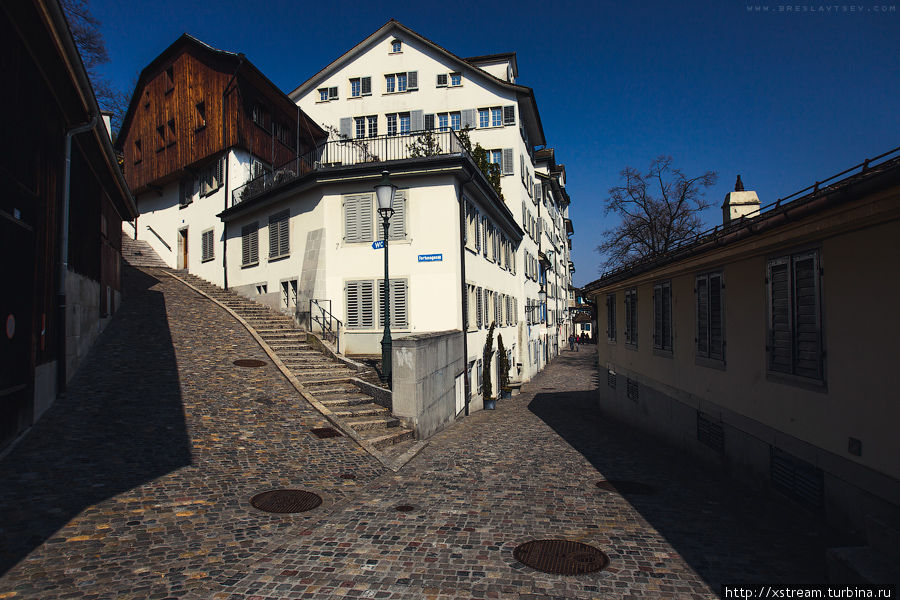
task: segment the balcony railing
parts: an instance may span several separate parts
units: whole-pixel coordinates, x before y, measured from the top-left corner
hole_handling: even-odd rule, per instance
[[[331,168],[435,156],[459,154],[466,152],[458,136],[453,130],[441,131],[430,130],[397,135],[329,141],[271,171],[256,177],[232,191],[232,206],[249,200],[266,191],[279,187],[313,171],[325,170]]]

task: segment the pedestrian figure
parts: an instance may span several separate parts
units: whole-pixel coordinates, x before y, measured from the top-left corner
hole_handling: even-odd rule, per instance
[[[575,348],[575,338],[573,334],[570,334],[568,340],[570,351],[573,351]]]
[[[579,350],[579,339],[577,335],[575,338],[575,351],[578,352]]]

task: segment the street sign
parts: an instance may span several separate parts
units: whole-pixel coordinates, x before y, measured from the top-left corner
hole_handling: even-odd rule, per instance
[[[418,262],[437,262],[442,261],[442,253],[437,253],[435,254],[426,254],[422,255],[422,254],[418,255]]]
[[[375,249],[380,249],[384,247],[384,240],[378,240],[372,243],[372,248]]]

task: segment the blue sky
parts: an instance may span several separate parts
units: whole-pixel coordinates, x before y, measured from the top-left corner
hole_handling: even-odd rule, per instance
[[[686,3],[666,2],[438,2],[209,2],[161,1],[136,3],[90,0],[90,7],[99,21],[112,60],[104,70],[116,85],[129,90],[140,70],[185,31],[216,47],[246,54],[275,84],[288,92],[393,17],[460,56],[517,51],[520,83],[534,88],[547,139],[566,167],[574,228],[573,252],[576,286],[598,278],[601,259],[595,250],[602,231],[612,226],[603,213],[603,202],[625,165],[645,170],[656,155],[669,154],[688,175],[717,170],[720,182],[706,193],[718,208],[740,172],[746,188],[757,191],[764,205],[900,144],[900,0],[846,4],[771,4],[728,1]],[[721,220],[717,207],[704,214],[710,227]]]

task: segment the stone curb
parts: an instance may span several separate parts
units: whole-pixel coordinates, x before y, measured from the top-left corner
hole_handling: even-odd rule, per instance
[[[395,468],[396,459],[391,461],[380,451],[360,437],[354,430],[345,424],[326,407],[316,400],[290,371],[251,325],[230,308],[170,271],[165,271],[168,275],[210,300],[225,310],[247,329],[272,362],[276,366],[303,398],[318,411],[343,434],[350,438],[387,468],[396,471],[412,458],[414,454],[401,464]],[[408,452],[400,457],[406,456]]]

